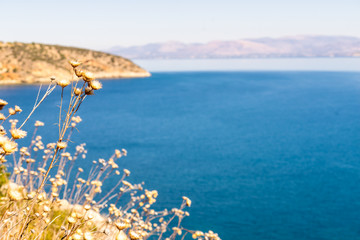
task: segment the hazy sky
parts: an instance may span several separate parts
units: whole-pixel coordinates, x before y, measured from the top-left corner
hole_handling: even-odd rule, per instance
[[[126,0],[103,0],[99,1],[83,0],[32,0],[14,0],[8,1],[0,0],[0,40],[5,41],[39,42],[99,49],[104,49],[117,45],[125,46],[173,40],[188,42],[205,42],[213,40],[230,40],[268,36],[275,37],[294,35],[343,35],[360,37],[360,0],[220,0]]]

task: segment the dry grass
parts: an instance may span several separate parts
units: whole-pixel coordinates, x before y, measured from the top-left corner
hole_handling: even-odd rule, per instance
[[[217,234],[210,231],[206,233],[190,230],[181,226],[182,220],[190,214],[185,209],[191,206],[191,199],[183,197],[181,205],[170,210],[155,211],[152,206],[156,201],[158,194],[156,190],[146,190],[142,184],[132,184],[125,179],[131,174],[127,169],[119,171],[118,160],[127,156],[126,149],[117,150],[108,158],[92,162],[91,170],[86,173],[82,168],[74,169],[74,162],[86,157],[85,143],[77,146],[75,152],[71,153],[67,151],[72,134],[82,119],[76,115],[82,103],[86,98],[102,88],[101,83],[94,78],[92,73],[80,69],[81,63],[74,61],[70,61],[73,71],[73,79],[52,80],[44,94],[40,98],[40,90],[32,111],[23,123],[19,126],[16,116],[23,110],[17,106],[4,109],[9,103],[0,99],[0,172],[0,240],[17,239],[43,239],[50,240],[61,239],[66,240],[89,239],[115,239],[119,240],[132,239],[182,239],[189,238],[210,240],[220,239]],[[36,121],[34,131],[31,135],[31,141],[30,146],[19,146],[16,140],[30,136],[23,128],[33,113],[57,86],[61,88],[61,103],[59,111],[58,130],[58,139],[51,143],[43,144],[41,136],[36,134],[40,128],[46,128],[42,122]],[[103,184],[111,185],[113,183],[112,190],[102,193]],[[14,164],[11,174],[6,172],[7,161]],[[70,99],[63,99],[64,91],[71,91]],[[10,122],[11,128],[6,130],[3,126],[5,122]],[[119,179],[115,183],[108,179],[114,175]]]

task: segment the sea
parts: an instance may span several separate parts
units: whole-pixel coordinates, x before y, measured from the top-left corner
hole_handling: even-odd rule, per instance
[[[193,60],[160,61],[140,60],[136,62],[153,72],[149,78],[103,80],[103,88],[87,98],[78,112],[82,119],[72,139],[72,146],[85,142],[88,153],[86,159],[78,160],[76,166],[89,170],[92,160],[111,157],[115,148],[128,150],[128,156],[120,159],[119,166],[130,170],[131,174],[128,180],[133,183],[145,182],[145,188],[158,190],[159,196],[155,204],[157,209],[179,207],[184,195],[192,200],[190,216],[183,221],[183,226],[188,229],[217,232],[223,240],[290,240],[313,240],[360,239],[360,59],[307,59],[269,60],[261,60],[244,64],[244,60],[205,60],[204,62]],[[45,141],[56,141],[58,115],[61,91],[57,88],[37,110],[24,129],[31,130],[36,119],[46,123],[46,128],[38,132]],[[31,109],[39,89],[38,85],[0,87],[0,98],[22,107],[21,120],[25,118]],[[104,183],[104,192],[110,188],[112,181]],[[225,63],[234,62],[230,66]]]

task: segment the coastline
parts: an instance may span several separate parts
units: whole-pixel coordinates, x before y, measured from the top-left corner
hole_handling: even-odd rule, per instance
[[[151,73],[147,71],[142,72],[104,72],[95,74],[96,78],[100,80],[114,79],[117,78],[123,79],[132,78],[143,78],[150,77]],[[50,77],[48,78],[39,78],[31,80],[8,79],[4,79],[0,81],[0,86],[10,86],[27,85],[48,84],[50,83]],[[62,75],[60,78],[64,78]]]

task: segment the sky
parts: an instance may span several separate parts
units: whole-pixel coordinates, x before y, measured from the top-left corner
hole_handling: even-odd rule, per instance
[[[37,42],[41,43],[56,44],[102,50],[117,46],[124,46],[141,45],[149,43],[172,41],[191,42],[207,42],[217,40],[234,40],[247,38],[270,37],[278,37],[302,35],[339,35],[360,37],[360,0],[220,0],[111,0],[94,1],[90,0],[14,0],[8,1],[0,0],[0,41]]]

